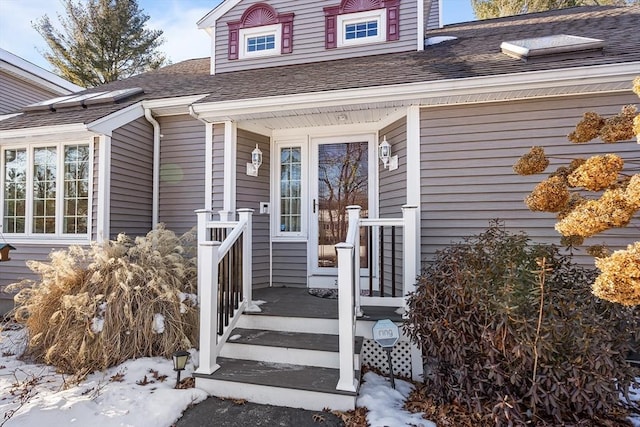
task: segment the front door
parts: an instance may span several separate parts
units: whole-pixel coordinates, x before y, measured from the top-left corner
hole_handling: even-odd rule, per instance
[[[361,217],[368,217],[371,203],[371,171],[368,163],[371,157],[372,137],[350,137],[348,138],[329,138],[315,139],[312,144],[311,211],[309,248],[310,286],[333,286],[337,278],[337,256],[335,245],[346,240],[348,225],[348,215],[345,207],[356,204],[362,208]],[[366,269],[366,257],[362,257],[361,266]],[[363,246],[361,252],[366,254],[366,246]],[[360,243],[366,245],[366,239]]]

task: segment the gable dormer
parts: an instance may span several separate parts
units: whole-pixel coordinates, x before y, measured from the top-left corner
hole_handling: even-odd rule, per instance
[[[198,26],[208,32],[212,40],[211,74],[215,74],[233,71],[331,60],[353,57],[419,50],[423,49],[424,32],[432,9],[430,0],[276,0],[269,1],[245,0],[226,0],[198,22]]]

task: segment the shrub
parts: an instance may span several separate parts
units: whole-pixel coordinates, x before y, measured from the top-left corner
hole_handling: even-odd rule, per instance
[[[95,370],[108,368],[131,358],[150,356],[170,356],[176,349],[192,347],[197,341],[198,315],[196,307],[196,260],[189,245],[194,240],[192,232],[179,237],[161,226],[134,240],[121,233],[116,240],[100,244],[94,243],[88,248],[73,246],[66,250],[51,252],[50,262],[29,261],[28,265],[41,278],[36,281],[24,281],[10,287],[21,290],[15,296],[15,319],[27,326],[29,341],[24,356],[55,366],[63,372],[84,375]]]
[[[594,426],[594,420],[623,413],[632,404],[620,402],[620,394],[626,395],[630,385],[634,384],[634,370],[625,359],[632,346],[631,338],[637,339],[640,331],[640,310],[602,301],[592,294],[589,285],[597,273],[572,264],[570,256],[560,254],[554,246],[531,244],[525,234],[510,234],[496,221],[486,232],[453,245],[438,253],[419,279],[417,290],[409,298],[410,311],[406,323],[411,339],[421,346],[425,359],[425,388],[437,402],[465,404],[471,412],[480,413],[498,425],[522,425],[526,423],[563,425],[584,422]]]

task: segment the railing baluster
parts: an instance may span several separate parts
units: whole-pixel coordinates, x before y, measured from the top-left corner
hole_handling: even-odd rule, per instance
[[[379,289],[380,297],[384,297],[384,227],[380,225],[379,229],[380,235],[380,268]]]
[[[392,225],[391,230],[391,269],[392,297],[396,297],[396,239],[396,227]]]
[[[373,230],[371,227],[366,227],[367,236],[368,240],[368,248],[367,246],[368,254],[369,281],[369,296],[373,296],[373,287],[374,265],[374,259]]]

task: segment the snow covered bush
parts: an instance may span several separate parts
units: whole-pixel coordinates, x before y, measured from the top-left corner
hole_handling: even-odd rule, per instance
[[[637,373],[625,359],[640,331],[640,310],[604,301],[592,295],[590,285],[597,273],[574,264],[569,256],[561,255],[554,246],[532,244],[525,234],[511,235],[496,221],[487,231],[441,251],[419,279],[416,292],[411,295],[409,316],[406,323],[412,340],[421,346],[425,359],[425,397],[444,403],[462,404],[472,413],[481,415],[485,421],[501,425],[599,425],[599,420],[624,417],[625,408],[619,397],[626,394]]]
[[[73,246],[66,250],[51,252],[49,262],[30,261],[28,265],[40,278],[34,282],[29,280],[10,286],[14,290],[20,289],[14,299],[16,304],[15,319],[27,326],[29,341],[24,356],[55,366],[61,371],[82,376],[90,372],[114,366],[128,359],[149,356],[170,356],[174,351],[193,347],[197,343],[198,317],[195,294],[197,286],[194,235],[190,232],[178,238],[174,233],[160,226],[143,237],[138,237],[133,240],[121,233],[116,240],[100,244],[94,243],[88,248]]]

